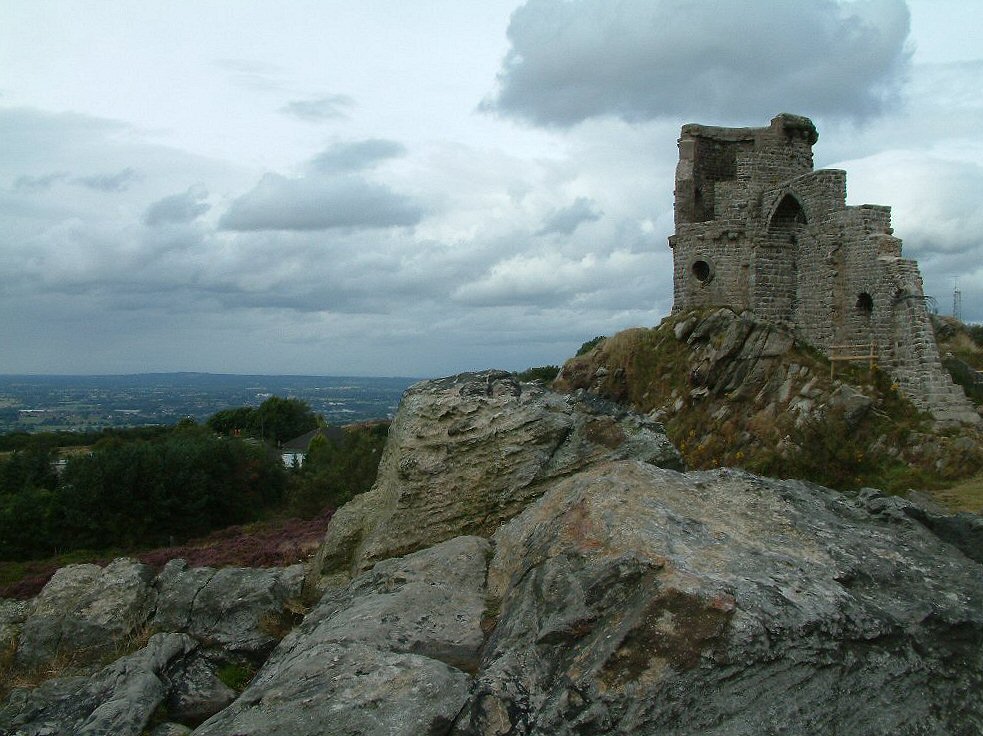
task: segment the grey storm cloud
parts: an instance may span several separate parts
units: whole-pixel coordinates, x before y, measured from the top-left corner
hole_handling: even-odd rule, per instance
[[[134,169],[127,167],[120,171],[113,174],[102,174],[75,178],[72,181],[87,188],[104,192],[119,192],[124,191],[134,182],[140,178]]]
[[[322,172],[340,172],[361,170],[387,159],[402,157],[406,154],[406,147],[395,141],[380,139],[368,139],[349,143],[339,143],[326,150],[312,159],[310,163],[312,169]]]
[[[348,109],[354,105],[354,99],[349,96],[341,94],[333,94],[314,99],[291,101],[279,109],[279,112],[310,122],[319,122],[324,120],[348,118]]]
[[[222,229],[242,231],[275,230],[293,230],[304,231],[340,228],[382,228],[413,225],[420,222],[424,210],[408,197],[395,192],[385,185],[374,183],[357,176],[288,178],[271,173],[265,175],[254,189],[233,202],[218,224]]]
[[[209,210],[211,206],[202,200],[207,199],[208,193],[202,186],[193,186],[185,192],[165,197],[151,204],[144,213],[144,223],[151,227],[166,224],[178,224],[191,222]]]
[[[678,116],[707,116],[727,120],[769,117],[781,111],[862,119],[882,112],[898,98],[911,57],[906,42],[909,31],[909,12],[903,0],[861,0],[857,2],[765,0],[713,3],[702,0],[529,0],[514,12],[507,33],[511,45],[499,73],[497,93],[481,103],[481,109],[521,118],[538,125],[567,127],[596,116],[615,116],[631,122]]]
[[[599,220],[603,213],[596,209],[594,201],[586,197],[579,197],[569,206],[558,210],[547,218],[542,228],[535,233],[539,235],[554,234],[571,235],[581,224]]]
[[[67,174],[63,172],[57,172],[39,176],[31,176],[27,175],[19,176],[14,182],[14,188],[20,190],[46,190],[51,188],[54,184],[67,178]]]

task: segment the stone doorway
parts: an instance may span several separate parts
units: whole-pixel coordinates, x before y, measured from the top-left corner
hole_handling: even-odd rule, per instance
[[[798,248],[807,222],[804,210],[798,200],[792,194],[786,194],[776,208],[769,222],[766,237],[755,247],[753,309],[758,315],[767,320],[795,324],[796,319],[798,280]]]

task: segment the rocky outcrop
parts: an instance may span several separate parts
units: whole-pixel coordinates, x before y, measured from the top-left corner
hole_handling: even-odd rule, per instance
[[[196,644],[189,636],[178,634],[157,634],[139,651],[119,659],[90,677],[53,678],[34,690],[16,690],[0,711],[0,733],[22,736],[135,736],[141,732],[165,697],[169,688],[168,669],[195,648]]]
[[[983,729],[983,707],[976,695],[983,679],[983,584],[980,566],[937,537],[909,513],[894,513],[874,493],[854,501],[826,489],[795,481],[772,481],[732,470],[683,474],[625,461],[596,468],[561,482],[494,536],[496,551],[489,573],[490,606],[500,609],[468,706],[456,726],[455,734],[671,733],[676,734],[974,734]]]
[[[285,638],[239,700],[194,731],[197,736],[228,734],[451,734],[458,736],[651,733],[748,735],[765,733],[959,735],[980,733],[983,709],[977,695],[983,682],[983,578],[979,564],[932,531],[944,517],[870,490],[852,498],[809,483],[765,479],[735,470],[681,473],[634,461],[615,461],[552,482],[541,497],[495,533],[492,540],[463,536],[401,558],[381,561],[343,587],[330,589],[301,625]]]
[[[268,654],[279,639],[275,632],[278,617],[289,617],[290,612],[284,609],[288,600],[299,598],[304,572],[302,564],[283,569],[213,568],[189,568],[183,560],[173,560],[166,565],[155,583],[161,597],[151,624],[157,630],[186,632],[199,640],[209,642],[223,650],[261,658]]]
[[[24,683],[25,687],[14,689],[0,713],[0,734],[34,735],[39,734],[110,734],[120,736],[140,734],[159,705],[185,724],[196,725],[230,704],[238,694],[221,682],[217,671],[226,664],[256,667],[265,659],[292,622],[291,602],[299,598],[303,577],[303,566],[278,569],[189,568],[182,560],[171,561],[157,577],[148,566],[122,557],[103,568],[96,565],[75,565],[60,569],[35,599],[26,602],[0,601],[0,632],[7,650],[15,651],[6,676]],[[26,687],[31,681],[43,681],[39,688]]]
[[[670,315],[657,328],[631,328],[605,339],[587,353],[567,360],[553,387],[564,392],[584,391],[631,408],[663,423],[689,468],[746,467],[772,475],[805,477],[844,489],[906,477],[912,482],[950,481],[972,475],[983,463],[983,433],[973,426],[943,428],[901,396],[886,372],[870,368],[869,363],[837,363],[834,377],[828,360],[800,340],[789,329],[731,309],[721,308]],[[877,470],[893,466],[879,478]],[[843,447],[846,435],[851,438],[850,447]],[[861,451],[865,466],[855,459]]]
[[[734,469],[685,473],[659,466],[677,461],[656,424],[582,393],[563,397],[492,372],[421,384],[404,401],[374,491],[346,506],[312,577],[333,576],[315,606],[279,643],[301,583],[301,570],[212,570],[171,563],[155,578],[133,561],[66,569],[35,602],[0,605],[0,635],[30,642],[36,651],[65,653],[66,630],[116,641],[122,631],[164,631],[107,667],[93,663],[36,687],[15,689],[0,710],[1,736],[93,734],[178,736],[194,726],[196,736],[421,734],[459,736],[668,733],[749,736],[756,734],[966,736],[983,731],[983,579],[979,549],[983,528],[974,514],[950,515],[868,489],[850,496],[809,483],[766,479]],[[238,698],[219,675],[223,664],[258,664],[273,650]],[[110,625],[107,611],[127,612],[127,624]],[[864,404],[845,392],[844,404],[862,413]],[[58,633],[57,644],[40,634],[45,622]],[[118,600],[107,580],[122,580]]]
[[[62,656],[77,664],[95,661],[125,646],[128,639],[138,636],[155,608],[156,594],[151,584],[154,572],[147,566],[126,558],[116,560],[104,568],[91,564],[70,566],[59,570],[36,598],[18,639],[16,662],[21,670],[44,667],[57,657]]]
[[[287,636],[238,701],[194,732],[199,736],[289,734],[293,736],[323,736],[327,734],[383,734],[412,736],[446,733],[467,700],[472,671],[476,670],[484,638],[480,623],[485,609],[485,575],[490,546],[485,539],[463,536],[402,558],[383,561],[353,580],[347,587],[329,591],[296,630]]]
[[[542,493],[550,482],[611,459],[633,458],[661,466],[680,467],[680,458],[657,422],[595,397],[559,395],[535,384],[520,384],[512,374],[492,371],[419,383],[407,391],[395,416],[375,486],[336,512],[312,566],[311,587],[320,589],[329,584],[341,584],[379,560],[412,552],[460,535],[488,536]]]

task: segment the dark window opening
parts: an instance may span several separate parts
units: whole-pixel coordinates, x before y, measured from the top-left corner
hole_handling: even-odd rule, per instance
[[[695,278],[702,283],[705,283],[710,280],[711,274],[711,269],[709,263],[703,260],[697,260],[692,265],[692,272]]]
[[[804,210],[798,200],[792,194],[786,194],[782,199],[773,214],[769,226],[769,231],[776,231],[786,233],[794,233],[796,227],[808,224]]]
[[[860,313],[870,315],[873,310],[873,300],[870,294],[866,292],[861,292],[858,296],[856,304],[856,308]]]

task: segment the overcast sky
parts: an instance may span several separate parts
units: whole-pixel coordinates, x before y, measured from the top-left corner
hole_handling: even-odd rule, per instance
[[[158,371],[430,376],[495,367],[510,369],[561,362],[592,336],[658,323],[671,307],[672,188],[679,128],[684,122],[762,126],[781,111],[811,116],[820,130],[815,165],[847,169],[849,203],[890,204],[906,256],[919,260],[927,292],[950,314],[957,279],[965,321],[983,321],[983,2],[964,0],[443,0],[184,0],[120,3],[61,0],[3,0],[0,4],[0,373],[120,373]]]

